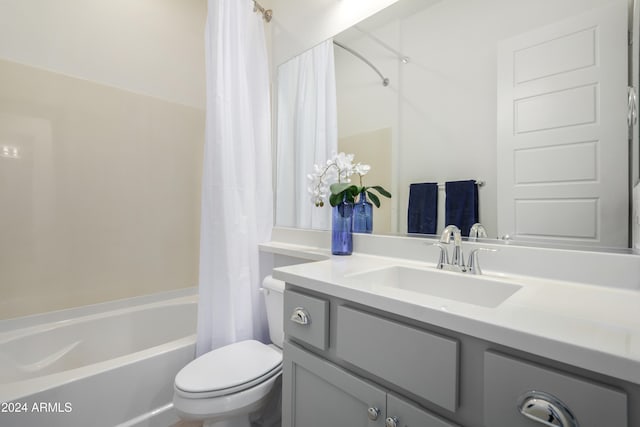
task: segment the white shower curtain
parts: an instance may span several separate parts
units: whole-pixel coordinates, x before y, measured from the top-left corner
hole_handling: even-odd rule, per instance
[[[308,192],[309,182],[306,177],[313,172],[313,164],[324,164],[337,150],[337,114],[334,54],[332,40],[328,40],[283,64],[278,69],[277,151],[276,206],[276,225],[320,229],[330,229],[330,208],[327,202],[323,208],[314,207]]]
[[[206,33],[206,121],[202,192],[197,355],[227,344],[245,339],[265,339],[267,328],[264,306],[259,290],[260,285],[258,243],[270,240],[273,216],[272,205],[269,88],[268,65],[263,25],[260,15],[253,12],[252,2],[248,0],[209,0]]]

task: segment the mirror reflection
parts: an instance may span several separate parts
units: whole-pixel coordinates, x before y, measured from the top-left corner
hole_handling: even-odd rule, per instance
[[[637,147],[634,116],[629,111],[628,84],[636,85],[638,71],[631,71],[627,38],[630,10],[627,0],[577,0],[557,1],[495,0],[479,2],[467,0],[401,0],[389,8],[282,65],[278,68],[276,226],[329,229],[328,208],[315,208],[308,193],[306,177],[316,163],[322,163],[336,152],[354,153],[355,161],[372,165],[364,185],[381,185],[394,195],[374,211],[374,233],[407,233],[411,184],[431,183],[436,185],[435,234],[441,233],[446,221],[446,182],[477,181],[478,217],[490,237],[549,245],[565,244],[589,247],[630,247],[632,231],[630,224],[631,191],[638,174]]]

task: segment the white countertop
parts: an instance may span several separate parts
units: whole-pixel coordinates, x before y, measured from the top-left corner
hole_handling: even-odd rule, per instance
[[[330,256],[326,251],[309,248],[313,259],[327,259],[308,263],[275,268],[272,276],[297,286],[359,303],[381,310],[458,332],[630,382],[640,385],[640,291],[614,288],[539,278],[501,274],[485,270],[485,276],[522,285],[521,289],[494,309],[356,280],[349,275],[392,266],[402,266],[418,268],[433,268],[436,264],[388,257],[354,253],[350,256]],[[273,243],[261,246],[262,251],[298,253],[304,252],[303,247],[281,243]],[[466,273],[438,271],[442,274],[459,275]]]

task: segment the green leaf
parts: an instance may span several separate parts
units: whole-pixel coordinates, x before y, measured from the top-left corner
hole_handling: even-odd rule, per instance
[[[391,193],[390,193],[382,187],[380,186],[373,186],[369,188],[371,188],[375,189],[378,193],[385,197],[390,198],[392,197]]]
[[[376,195],[369,191],[367,191],[367,194],[369,198],[376,207],[379,208],[380,206],[380,201],[378,197]]]
[[[330,190],[332,194],[336,195],[341,193],[348,189],[349,187],[353,187],[357,188],[356,186],[350,183],[335,183],[330,185]]]
[[[336,206],[344,200],[351,203],[355,202],[355,196],[359,194],[358,188],[356,185],[349,183],[333,183],[330,187],[331,194],[329,200],[331,206]]]
[[[330,205],[333,207],[337,206],[343,199],[343,195],[342,193],[334,194],[332,193],[329,198]]]

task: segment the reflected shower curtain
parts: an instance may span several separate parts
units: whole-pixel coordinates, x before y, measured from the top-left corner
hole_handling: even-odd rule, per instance
[[[258,243],[270,240],[272,224],[272,205],[269,88],[268,65],[262,20],[259,14],[253,13],[251,1],[225,0],[209,0],[207,24],[205,33],[206,59],[206,121],[202,192],[197,355],[227,344],[245,339],[265,339],[267,335],[266,317],[259,289],[260,285],[258,251]]]
[[[313,172],[313,164],[324,164],[337,150],[337,116],[336,89],[333,42],[329,40],[283,64],[278,69],[277,145],[276,212],[276,225],[329,230],[331,209],[327,202],[323,208],[315,207],[307,190],[309,183],[307,175]]]

